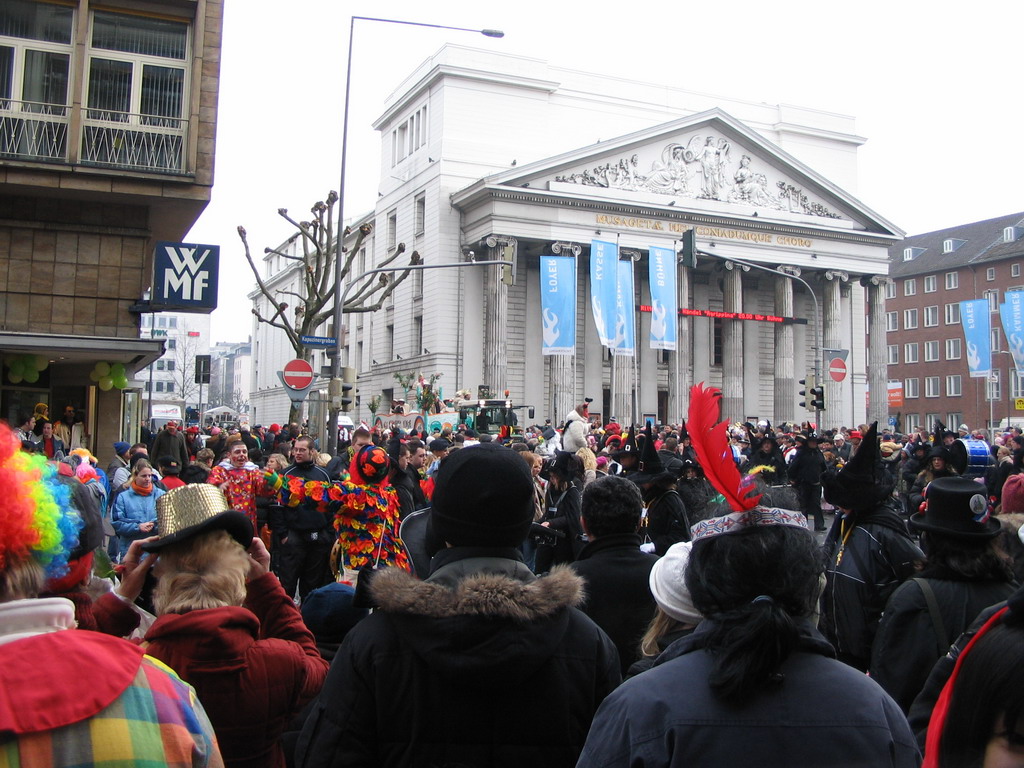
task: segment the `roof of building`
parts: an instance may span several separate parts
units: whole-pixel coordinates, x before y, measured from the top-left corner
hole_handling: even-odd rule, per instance
[[[889,249],[890,265],[889,276],[897,278],[952,270],[969,265],[1024,256],[1024,211],[987,220],[969,223],[918,235],[909,236]],[[1004,230],[1008,227],[1019,227],[1016,239],[1011,242],[1004,242]],[[963,241],[957,248],[944,254],[944,242],[950,239]],[[904,260],[904,254],[907,249],[921,249],[912,260]]]

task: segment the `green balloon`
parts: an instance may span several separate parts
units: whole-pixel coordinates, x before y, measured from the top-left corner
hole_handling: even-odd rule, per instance
[[[112,377],[116,378],[120,376],[124,376],[126,371],[123,363],[117,362],[110,366],[110,373]]]
[[[39,372],[33,369],[24,371],[23,377],[24,381],[28,383],[34,383],[38,382],[39,378]]]
[[[103,391],[109,391],[113,385],[113,381],[109,375],[104,375],[99,379],[98,384],[99,388]]]
[[[120,390],[125,389],[128,385],[128,381],[125,375],[121,375],[119,376],[113,377],[113,381],[114,387]]]
[[[22,358],[23,364],[24,371],[37,370],[36,365],[36,359],[35,355],[24,355]]]
[[[8,374],[8,378],[11,383],[17,384],[22,382],[23,378],[21,373],[15,373],[12,369]]]
[[[20,358],[15,358],[9,362],[9,368],[10,374],[18,376],[20,381],[24,371],[24,361]]]
[[[102,361],[96,362],[95,369],[100,377],[108,377],[111,371],[109,363]]]
[[[43,355],[35,355],[36,370],[41,372],[46,370],[49,364],[49,361],[47,357]]]
[[[99,381],[100,377],[99,373],[94,369],[90,371],[89,376],[90,380],[95,383]]]

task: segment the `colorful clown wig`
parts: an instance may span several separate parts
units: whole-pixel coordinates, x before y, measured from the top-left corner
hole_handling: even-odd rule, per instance
[[[0,573],[22,561],[31,559],[44,569],[47,578],[59,577],[68,571],[68,554],[77,545],[82,521],[71,505],[71,489],[56,481],[56,469],[40,455],[30,455],[20,451],[20,443],[7,425],[0,424]]]

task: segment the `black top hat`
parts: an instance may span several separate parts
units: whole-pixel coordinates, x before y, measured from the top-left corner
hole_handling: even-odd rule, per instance
[[[221,529],[225,530],[246,549],[253,543],[253,527],[246,513],[230,509],[223,493],[217,486],[196,482],[164,493],[157,501],[157,529],[160,534],[159,539],[142,545],[145,551],[155,551],[207,531]]]
[[[915,528],[958,538],[977,540],[994,538],[1002,528],[998,519],[991,517],[984,486],[968,478],[954,476],[934,479],[926,488],[924,510],[911,516],[910,521]]]
[[[879,460],[879,446],[877,436],[877,422],[873,422],[871,426],[864,435],[859,448],[840,471],[831,470],[823,474],[821,480],[825,499],[835,507],[852,510],[858,510],[871,508],[888,498],[891,494],[895,482],[882,467]]]

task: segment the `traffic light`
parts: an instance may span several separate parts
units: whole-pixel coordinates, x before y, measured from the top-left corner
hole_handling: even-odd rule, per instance
[[[357,370],[353,367],[344,367],[341,369],[342,377],[341,410],[345,412],[349,412],[353,410],[355,400],[358,395],[357,384]]]
[[[695,268],[697,265],[696,255],[695,230],[692,227],[684,232],[682,238],[681,263],[683,267]]]
[[[812,410],[825,410],[824,390],[822,386],[815,386],[810,389],[810,393],[811,397],[810,406]]]
[[[799,406],[810,410],[814,410],[813,400],[814,392],[814,380],[811,378],[799,379],[799,384],[804,388],[799,390],[798,394],[805,399],[799,401]]]
[[[195,374],[194,379],[196,384],[209,384],[211,380],[211,355],[196,355],[194,364]]]

